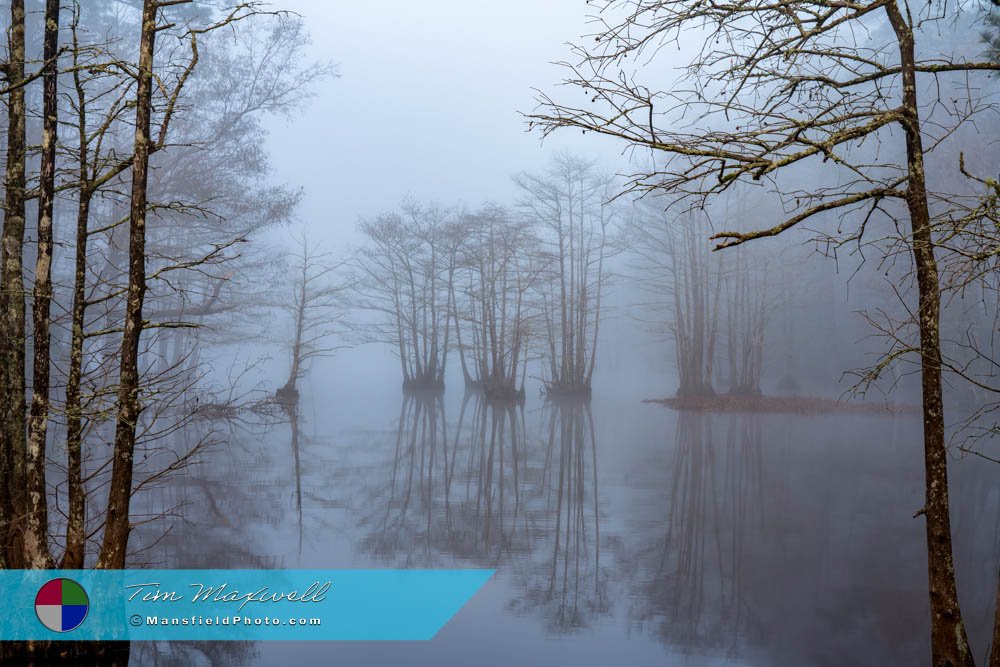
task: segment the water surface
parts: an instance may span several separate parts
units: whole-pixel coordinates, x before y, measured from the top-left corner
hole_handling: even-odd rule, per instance
[[[206,454],[204,462],[156,493],[154,503],[184,509],[164,536],[162,523],[143,528],[139,540],[150,545],[139,557],[159,566],[220,568],[495,567],[498,575],[430,642],[145,644],[134,650],[135,664],[552,665],[882,665],[927,663],[929,654],[924,523],[912,516],[923,504],[920,421],[912,415],[817,416],[681,413],[635,400],[596,398],[590,403],[549,403],[530,397],[525,407],[492,404],[475,395],[413,396],[359,392],[332,400],[305,399],[296,420],[267,427],[222,425],[225,444]],[[952,497],[960,592],[973,648],[981,657],[989,639],[996,567],[1000,559],[1000,490],[994,465],[973,458],[954,459],[952,466]]]

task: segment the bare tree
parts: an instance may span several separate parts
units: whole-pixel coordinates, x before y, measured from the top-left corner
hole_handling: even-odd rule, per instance
[[[628,230],[631,237],[630,250],[636,258],[635,268],[640,289],[648,295],[643,303],[645,314],[640,319],[672,340],[679,383],[676,395],[683,397],[714,395],[713,377],[717,362],[721,299],[724,283],[721,263],[711,261],[708,249],[699,243],[701,226],[705,223],[692,214],[679,215],[672,219],[663,213],[663,205],[656,197],[638,201],[635,213],[629,220]]]
[[[458,268],[454,282],[452,308],[455,314],[456,342],[467,387],[480,388],[491,398],[524,398],[524,384],[532,329],[538,314],[533,292],[540,273],[540,263],[534,255],[537,239],[526,222],[514,220],[506,209],[495,205],[486,205],[476,213],[464,215],[460,224],[461,242],[458,246]]]
[[[772,303],[766,272],[767,258],[751,257],[744,247],[724,256],[714,255],[703,241],[703,231],[708,222],[707,213],[693,211],[678,213],[663,210],[668,205],[664,198],[651,195],[637,200],[627,227],[630,238],[629,249],[634,258],[634,277],[639,289],[646,294],[641,303],[642,313],[638,318],[656,333],[672,341],[679,383],[677,397],[702,398],[716,396],[723,368],[728,372],[728,393],[732,395],[761,395],[768,316]]]
[[[155,333],[161,364],[166,366],[186,357],[190,373],[197,373],[208,357],[206,351],[213,345],[265,337],[258,316],[260,275],[273,271],[273,258],[263,245],[250,242],[264,230],[289,223],[302,194],[297,189],[272,183],[271,165],[263,148],[268,133],[262,119],[272,115],[289,117],[309,96],[313,83],[337,74],[332,64],[311,61],[306,51],[309,41],[301,18],[279,12],[255,17],[235,30],[214,31],[199,42],[199,64],[186,85],[185,102],[176,112],[170,149],[157,153],[149,189],[156,204],[148,242],[153,267],[167,269],[150,292],[149,320],[161,326]],[[214,252],[221,245],[228,245],[223,253]],[[213,256],[208,264],[198,261],[207,256]]]
[[[238,5],[215,21],[201,27],[187,27],[183,34],[190,46],[190,58],[181,66],[174,89],[168,93],[160,123],[160,136],[155,141],[151,134],[155,38],[161,28],[160,15],[161,9],[180,4],[186,4],[187,0],[144,0],[140,36],[137,85],[135,95],[136,116],[134,145],[131,163],[132,179],[129,213],[128,256],[128,281],[122,331],[118,384],[117,414],[113,460],[103,540],[97,563],[98,568],[124,568],[130,527],[129,508],[133,490],[133,459],[138,421],[142,408],[139,396],[141,381],[139,365],[141,334],[147,323],[142,314],[147,287],[146,225],[149,198],[148,177],[151,148],[164,143],[168,124],[175,110],[181,92],[199,60],[198,36],[249,17],[256,11],[252,4]],[[202,265],[234,241],[216,246],[196,262]],[[173,267],[159,269],[152,275],[156,277]]]
[[[93,200],[97,190],[97,175],[94,170],[100,159],[92,149],[92,136],[102,141],[112,121],[124,106],[121,96],[109,106],[98,131],[92,131],[92,108],[89,90],[91,81],[84,73],[83,62],[87,60],[97,74],[94,79],[108,78],[107,70],[97,66],[100,61],[90,59],[82,46],[79,32],[82,9],[77,1],[74,5],[73,19],[71,23],[73,78],[73,108],[77,141],[77,165],[78,191],[74,248],[75,252],[70,323],[71,335],[65,393],[68,512],[65,549],[61,566],[77,570],[84,566],[86,507],[83,478],[82,446],[86,426],[83,407],[83,377],[86,311],[88,304],[87,284],[89,227]],[[123,85],[122,77],[112,77],[113,82],[108,91]]]
[[[727,294],[727,353],[729,372],[729,393],[735,395],[760,395],[764,364],[765,345],[769,311],[771,306],[767,282],[766,261],[755,261],[743,247],[734,252],[735,265],[724,277]]]
[[[96,551],[98,567],[124,567],[133,527],[165,515],[131,514],[131,497],[191,463],[210,435],[184,451],[174,450],[175,434],[206,412],[189,399],[208,373],[195,345],[176,344],[172,353],[165,344],[184,338],[173,333],[199,328],[210,314],[237,310],[229,286],[236,268],[250,270],[233,249],[264,225],[286,220],[299,195],[267,183],[267,157],[259,149],[262,114],[290,112],[307,95],[310,82],[333,73],[331,66],[298,59],[307,40],[301,22],[279,12],[247,31],[218,31],[263,13],[253,1],[227,7],[174,0],[109,4],[73,2],[70,29],[60,33],[61,1],[47,0],[38,40],[25,33],[25,2],[12,3],[5,82],[0,87],[9,120],[0,278],[0,475],[0,567],[53,567],[60,534],[66,535],[61,567],[82,568]],[[68,457],[64,478],[47,445],[64,434]],[[25,229],[26,202],[38,200],[37,226]],[[13,648],[26,650],[42,661],[48,648],[41,644]],[[62,246],[75,249],[75,262],[58,262]],[[113,456],[88,443],[115,440]],[[102,647],[69,647],[69,653],[103,651]],[[32,322],[26,322],[26,298],[32,298]],[[59,224],[73,213],[75,226]],[[32,372],[24,365],[30,349]]]
[[[748,231],[718,231],[713,236],[720,248],[778,235],[809,222],[835,217],[852,222],[849,238],[857,240],[871,227],[906,222],[909,228],[901,234],[917,277],[916,317],[923,397],[926,503],[921,512],[926,518],[933,665],[973,664],[958,599],[952,554],[942,383],[939,274],[927,179],[926,154],[948,138],[953,129],[987,107],[972,86],[966,87],[960,104],[941,97],[942,87],[925,86],[922,80],[947,79],[1000,69],[1000,63],[956,56],[951,48],[934,49],[933,35],[943,28],[944,3],[926,3],[915,13],[900,1],[769,3],[660,0],[640,3],[606,2],[593,44],[575,49],[577,61],[568,65],[570,85],[585,88],[592,103],[584,109],[543,98],[543,109],[531,117],[545,132],[568,126],[613,137],[666,156],[664,168],[635,177],[633,187],[668,192],[699,205],[741,181],[766,183],[785,196],[786,216],[773,224]],[[664,44],[681,41],[686,32],[703,44],[679,81],[648,88],[631,62],[654,58]],[[815,167],[822,180],[803,189],[790,177],[790,168]],[[936,195],[935,202],[947,202],[949,197]]]
[[[221,317],[237,318],[255,302],[240,292],[252,273],[266,268],[244,242],[266,225],[284,222],[298,199],[296,192],[266,183],[267,159],[257,148],[263,134],[259,116],[272,113],[287,114],[309,93],[305,86],[334,72],[329,65],[298,59],[307,39],[300,22],[280,14],[262,16],[231,31],[212,31],[213,25],[255,14],[254,5],[238,5],[234,14],[218,14],[216,9],[190,5],[169,10],[178,26],[165,31],[180,38],[156,50],[158,85],[154,92],[147,207],[146,272],[139,382],[145,406],[136,440],[149,436],[149,450],[141,443],[147,463],[156,459],[157,440],[206,410],[193,391],[209,371],[201,353],[208,332],[219,332]],[[113,409],[117,392],[117,341],[124,315],[128,259],[125,253],[129,203],[126,195],[133,156],[127,137],[136,81],[121,33],[139,25],[133,9],[74,3],[70,45],[72,92],[66,99],[76,146],[63,148],[73,163],[59,189],[77,191],[75,235],[64,242],[75,246],[74,270],[61,278],[72,285],[65,348],[52,349],[55,361],[65,356],[66,445],[68,454],[65,567],[82,567],[93,527],[88,520],[101,520],[101,512],[87,512],[86,492],[105,487],[100,459],[86,471],[88,459],[86,440],[107,438],[103,419]],[[232,77],[238,68],[238,79],[254,83],[247,88]],[[161,416],[166,419],[162,429],[154,425]],[[201,38],[192,46],[189,36]]]
[[[340,332],[345,305],[344,294],[354,286],[336,274],[348,263],[349,259],[333,260],[331,255],[317,250],[305,233],[298,240],[299,248],[291,259],[292,278],[289,285],[290,294],[283,301],[283,307],[293,322],[289,375],[285,384],[276,391],[276,397],[280,402],[292,404],[298,401],[297,380],[302,377],[310,361],[316,358],[332,354],[338,348],[330,339]]]
[[[514,179],[522,193],[521,209],[538,230],[542,251],[539,256],[546,266],[539,284],[542,293],[547,339],[547,368],[546,391],[555,394],[589,396],[596,357],[601,314],[601,296],[607,279],[605,261],[610,253],[609,234],[615,215],[609,202],[612,192],[612,180],[598,174],[592,164],[566,155],[558,155],[543,174],[521,173]]]
[[[25,8],[23,0],[13,0],[10,5],[11,21],[8,34],[8,54],[4,69],[7,92],[7,142],[4,219],[0,265],[0,354],[0,455],[6,482],[3,517],[4,526],[7,533],[5,566],[18,568],[23,562],[23,530],[17,518],[24,515],[25,446],[25,300],[23,270],[25,219],[25,84]]]
[[[98,565],[103,568],[124,569],[130,523],[129,506],[132,490],[133,455],[138,417],[140,412],[138,354],[143,322],[142,309],[146,288],[145,247],[147,204],[147,184],[150,148],[150,121],[152,109],[153,59],[159,4],[156,0],[145,0],[143,8],[136,102],[136,118],[129,233],[129,274],[128,295],[121,348],[117,425],[115,434],[113,471],[108,503],[108,513]]]
[[[363,276],[358,282],[362,308],[379,314],[380,319],[369,327],[366,340],[392,343],[400,361],[404,389],[443,389],[451,329],[451,301],[456,264],[454,247],[457,241],[450,211],[434,206],[421,206],[413,202],[406,202],[399,213],[383,213],[370,220],[362,221],[360,227],[370,244],[359,253],[358,267]]]
[[[46,0],[44,20],[43,59],[43,122],[39,187],[36,258],[33,293],[33,371],[26,465],[26,491],[28,503],[25,519],[25,563],[32,568],[50,568],[53,562],[48,543],[48,516],[45,466],[50,400],[50,369],[53,235],[53,216],[55,193],[56,150],[58,123],[58,99],[57,95],[60,4],[59,0]]]

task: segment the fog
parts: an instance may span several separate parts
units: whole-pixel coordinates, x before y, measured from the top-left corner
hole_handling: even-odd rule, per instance
[[[28,0],[0,3],[6,38],[2,141],[4,208],[0,281],[0,567],[7,568],[492,568],[496,576],[430,642],[67,642],[0,642],[0,660],[124,664],[691,665],[1000,664],[1000,495],[997,484],[998,169],[1000,18],[988,2],[870,3],[635,2],[609,1],[361,3],[275,0],[271,3]]]
[[[612,169],[623,151],[609,142],[595,143],[578,136],[553,137],[545,141],[528,131],[524,114],[536,106],[534,89],[559,78],[559,69],[554,63],[565,56],[564,44],[587,30],[589,9],[580,3],[569,0],[543,3],[522,2],[497,5],[443,2],[424,7],[398,1],[374,8],[346,3],[292,2],[280,6],[304,16],[313,40],[308,52],[314,60],[336,62],[339,78],[314,86],[314,97],[290,119],[278,118],[268,120],[268,147],[276,180],[301,187],[304,195],[296,216],[317,240],[332,249],[358,245],[357,219],[394,206],[409,197],[450,205],[475,205],[483,201],[509,202],[516,191],[510,176],[519,171],[543,166],[547,156],[559,150],[583,153]],[[362,348],[321,362],[333,376],[362,372],[392,383],[395,362],[383,350]],[[267,239],[278,243],[284,234],[279,231]],[[336,384],[324,390],[337,392]]]
[[[289,122],[278,120],[269,123],[269,146],[276,177],[301,185],[306,194],[299,216],[318,232],[353,241],[357,217],[394,206],[407,196],[449,204],[509,200],[515,192],[509,176],[518,171],[543,166],[547,154],[562,149],[611,160],[622,151],[611,144],[597,145],[576,136],[554,137],[543,144],[538,136],[528,132],[523,114],[536,106],[533,89],[558,80],[560,70],[552,63],[565,57],[564,43],[579,36],[586,28],[586,6],[570,0],[539,4],[527,2],[492,5],[485,3],[441,2],[428,7],[401,2],[369,7],[347,3],[287,3],[288,9],[302,14],[309,25],[313,43],[309,51],[314,59],[336,61],[340,77],[315,87],[313,100]]]
[[[474,207],[482,202],[513,203],[518,193],[511,177],[521,171],[542,169],[550,157],[563,151],[594,161],[607,173],[629,174],[650,155],[591,133],[567,132],[546,137],[530,131],[525,116],[538,108],[539,90],[551,91],[562,79],[568,44],[596,31],[595,8],[572,0],[490,6],[443,2],[425,8],[402,2],[372,8],[345,4],[285,3],[280,7],[302,15],[312,40],[306,52],[313,61],[335,63],[338,76],[312,86],[312,97],[290,117],[267,118],[267,146],[275,181],[301,188],[302,199],[295,213],[296,223],[325,249],[349,252],[364,242],[357,228],[358,219],[396,206],[409,198],[445,206]],[[857,312],[866,305],[847,285],[861,261],[845,253],[838,261],[814,257],[809,233],[773,244],[807,290],[797,290],[782,315],[799,323],[795,335],[800,363],[811,367],[801,379],[815,394],[838,398],[850,388],[842,372],[864,365],[877,344],[859,350],[859,341],[871,334]],[[612,395],[624,393],[644,399],[672,392],[672,371],[663,336],[651,335],[641,321],[642,302],[626,257],[614,269],[612,309],[601,341],[602,381],[596,391]],[[316,362],[322,369],[305,381],[363,374],[393,383],[396,361],[385,347],[366,345]],[[672,81],[701,42],[690,38],[672,49],[663,69],[666,81]],[[810,303],[829,316],[816,330],[838,332],[819,339],[808,330]],[[285,248],[286,229],[278,229],[262,237],[276,252]],[[336,382],[314,387],[333,400],[340,398],[340,384]]]

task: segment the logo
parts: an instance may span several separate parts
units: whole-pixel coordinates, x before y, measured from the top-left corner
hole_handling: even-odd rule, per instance
[[[40,622],[49,629],[56,632],[66,632],[74,630],[82,624],[87,615],[89,608],[89,598],[84,588],[74,581],[66,578],[57,578],[49,581],[40,588],[35,599],[35,611]]]

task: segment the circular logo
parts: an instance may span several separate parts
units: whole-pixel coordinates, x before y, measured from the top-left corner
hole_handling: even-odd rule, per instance
[[[40,588],[35,599],[35,608],[37,617],[42,624],[49,629],[56,632],[67,632],[75,629],[81,625],[86,617],[89,609],[89,599],[85,590],[75,581],[65,578],[57,578],[49,581]]]

